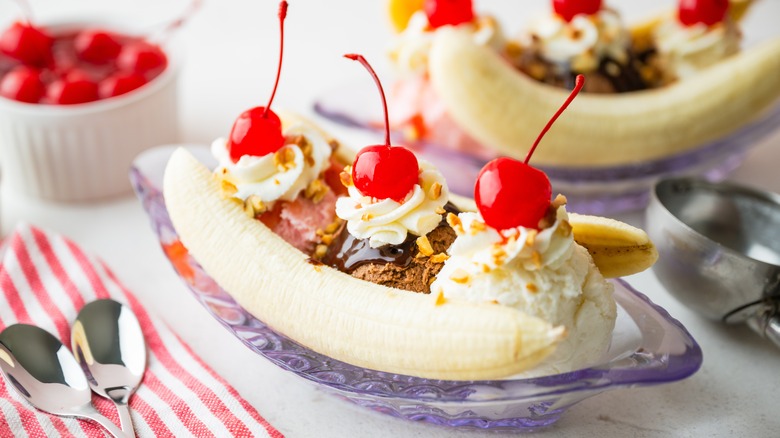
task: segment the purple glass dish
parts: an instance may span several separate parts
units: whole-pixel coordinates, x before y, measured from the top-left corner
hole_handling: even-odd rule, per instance
[[[555,193],[564,193],[568,199],[567,210],[575,212],[589,214],[611,214],[642,209],[648,204],[650,189],[660,178],[689,176],[703,178],[713,182],[723,180],[743,162],[746,151],[780,126],[780,103],[760,118],[732,134],[718,140],[670,157],[634,164],[604,167],[566,167],[538,166],[549,176]],[[314,104],[314,112],[329,120],[345,126],[369,130],[381,129],[381,108],[376,100],[376,91],[371,83],[361,81],[357,83],[335,89],[320,96]],[[441,170],[447,180],[451,191],[463,196],[472,197],[474,184],[477,175],[488,159],[429,142],[406,140],[400,132],[393,132],[398,144],[406,144]]]
[[[682,324],[622,280],[615,280],[615,298],[618,304],[618,316],[611,346],[602,362],[589,368],[567,373],[533,378],[513,378],[489,381],[450,381],[425,379],[370,370],[343,363],[312,351],[277,333],[243,309],[202,269],[181,244],[169,218],[160,189],[164,166],[175,146],[166,146],[147,151],[137,158],[131,171],[131,180],[164,250],[176,271],[203,306],[222,324],[248,347],[280,367],[314,383],[324,390],[364,407],[400,418],[456,428],[514,431],[531,431],[551,425],[573,404],[604,391],[620,388],[661,384],[684,379],[697,371],[702,363],[702,350]],[[189,147],[191,151],[205,163],[211,163],[207,147]]]

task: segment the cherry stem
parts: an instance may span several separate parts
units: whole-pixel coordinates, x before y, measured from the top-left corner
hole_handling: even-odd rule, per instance
[[[284,21],[287,14],[288,4],[286,1],[282,0],[279,5],[278,15],[280,24],[280,43],[279,58],[275,83],[271,95],[262,115],[263,117],[267,117],[268,112],[274,99],[277,89],[281,73],[284,45]]]
[[[377,85],[381,96],[384,111],[385,133],[385,142],[386,146],[391,146],[390,137],[389,122],[388,109],[384,91],[378,76],[366,59],[362,55],[356,54],[345,54],[344,57],[361,63],[370,73]]]
[[[153,39],[159,41],[164,41],[175,31],[180,28],[191,19],[194,14],[200,9],[203,3],[203,0],[192,0],[185,11],[178,17],[165,26],[162,30],[157,33],[161,36]]]
[[[541,140],[558,118],[565,110],[583,88],[585,81],[585,77],[582,75],[577,75],[575,86],[568,98],[553,116],[541,132],[528,153],[523,164],[528,164],[529,161]]]

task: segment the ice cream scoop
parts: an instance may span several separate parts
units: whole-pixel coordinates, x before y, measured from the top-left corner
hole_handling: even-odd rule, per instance
[[[706,317],[728,323],[746,323],[763,336],[780,346],[780,195],[730,183],[715,183],[689,178],[664,179],[655,186],[647,213],[647,231],[658,248],[659,258],[654,270],[659,280],[679,301]]]

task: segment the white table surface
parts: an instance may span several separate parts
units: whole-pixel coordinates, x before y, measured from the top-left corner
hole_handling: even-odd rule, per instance
[[[365,410],[325,394],[306,381],[281,370],[246,348],[196,302],[165,260],[139,202],[131,195],[108,202],[78,205],[59,205],[27,198],[2,187],[2,231],[6,234],[21,220],[63,233],[107,261],[147,308],[168,323],[214,370],[229,381],[272,424],[289,437],[417,437],[482,436],[480,432],[458,433],[446,429],[404,421]],[[630,283],[683,322],[704,350],[704,363],[700,371],[685,381],[658,386],[610,391],[578,404],[541,435],[593,437],[666,436],[777,436],[780,425],[776,402],[780,389],[780,351],[745,327],[725,327],[699,317],[672,299],[650,271],[628,278]],[[187,47],[187,62],[182,73],[180,122],[183,142],[205,144],[228,133],[235,116],[249,107],[265,103],[273,83],[277,50],[276,1],[214,0],[208,1],[181,33]],[[346,52],[364,53],[380,71],[388,67],[383,55],[391,31],[384,12],[384,1],[292,0],[288,19],[285,64],[275,106],[313,115],[310,103],[319,93],[352,80],[370,80],[362,68],[339,57]],[[118,14],[153,24],[183,8],[185,0],[163,2],[30,0],[39,18],[63,13]],[[751,150],[744,164],[731,176],[732,180],[779,192],[780,130]],[[506,30],[513,33],[548,6],[546,0],[475,0],[479,10],[500,13]],[[780,33],[775,22],[780,13],[780,1],[764,0],[747,19],[746,36],[749,44]],[[359,147],[382,139],[321,121],[324,126],[349,145]],[[632,20],[669,2],[612,1]],[[0,22],[11,18],[14,6],[0,1]],[[620,215],[624,220],[641,225],[642,214]]]

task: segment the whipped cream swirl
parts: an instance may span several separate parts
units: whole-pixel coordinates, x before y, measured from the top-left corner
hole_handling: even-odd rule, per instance
[[[687,78],[739,51],[742,35],[736,24],[730,19],[712,26],[708,26],[702,23],[691,26],[686,26],[679,22],[676,17],[672,17],[658,26],[654,33],[657,49],[662,59],[664,70],[668,72],[670,80]]]
[[[348,197],[339,198],[336,205],[336,215],[347,222],[347,229],[350,234],[359,239],[368,239],[370,247],[375,248],[385,245],[398,245],[405,241],[408,233],[418,236],[425,236],[439,225],[442,219],[443,206],[448,202],[449,192],[444,176],[428,162],[418,160],[420,171],[418,182],[410,193],[401,203],[391,199],[378,199],[362,195],[353,183],[348,186]]]
[[[569,23],[557,15],[546,16],[532,25],[527,44],[536,48],[540,56],[549,62],[569,67],[579,72],[588,72],[597,69],[601,59],[610,58],[621,63],[627,62],[631,45],[631,36],[616,12],[608,9],[602,9],[595,15],[577,15]]]
[[[389,50],[389,55],[398,71],[403,74],[422,73],[426,72],[428,68],[428,58],[431,46],[437,30],[432,28],[424,11],[417,11],[412,15],[405,30],[399,34],[393,42]],[[484,16],[476,18],[473,22],[457,25],[458,29],[471,34],[477,44],[493,47],[495,50],[502,51],[505,44],[505,39],[496,20],[491,17]]]
[[[227,140],[222,137],[212,142],[211,151],[219,163],[214,173],[236,186],[237,192],[232,196],[244,201],[253,194],[269,206],[278,200],[293,201],[313,181],[318,178],[323,171],[329,167],[332,150],[328,142],[317,129],[302,123],[297,123],[283,132],[288,140],[300,136],[305,139],[305,143],[311,146],[302,148],[298,143],[287,143],[278,152],[261,156],[244,155],[235,163],[231,160],[227,146]]]
[[[575,246],[565,207],[558,207],[557,219],[552,226],[541,231],[521,227],[500,231],[486,225],[478,213],[460,213],[454,226],[457,237],[448,251],[449,258],[431,287],[433,293],[443,293],[446,298],[455,298],[479,302],[496,302],[509,306],[521,305],[537,284],[546,283],[539,278],[566,267],[572,257]],[[566,293],[579,294],[579,288],[574,285],[574,276],[566,275],[559,279],[570,286],[560,290]]]
[[[551,227],[540,231],[520,227],[499,232],[485,224],[477,213],[460,213],[454,227],[458,236],[448,251],[449,257],[430,288],[433,294],[441,294],[448,299],[505,305],[547,321],[552,324],[566,326],[568,336],[545,361],[523,376],[530,377],[574,370],[599,361],[609,345],[616,317],[616,307],[612,284],[604,280],[586,249],[575,243],[565,207],[558,207],[557,219]]]

